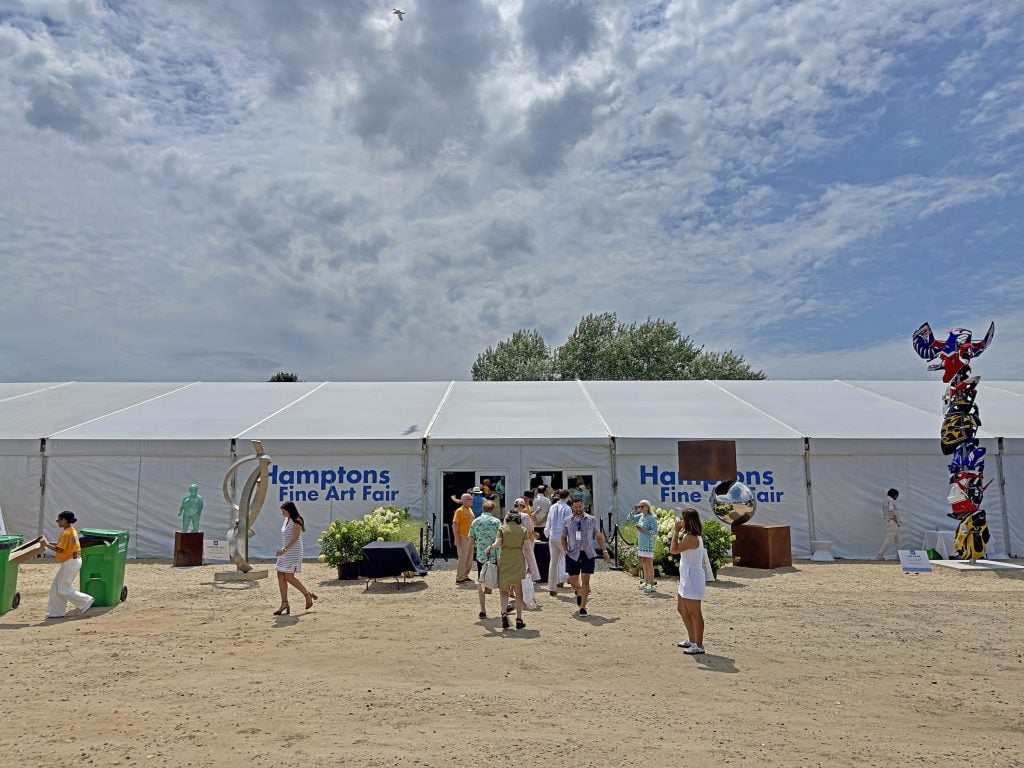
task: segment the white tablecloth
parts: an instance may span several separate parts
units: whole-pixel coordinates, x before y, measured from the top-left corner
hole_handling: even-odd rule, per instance
[[[925,533],[922,549],[926,550],[931,549],[936,550],[945,559],[949,559],[954,550],[953,541],[954,541],[955,531],[930,531]]]

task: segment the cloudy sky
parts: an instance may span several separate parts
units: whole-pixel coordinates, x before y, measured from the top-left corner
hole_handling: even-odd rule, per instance
[[[0,380],[262,380],[278,369],[298,371],[304,379],[466,379],[476,354],[519,328],[536,328],[555,346],[586,312],[613,311],[626,321],[666,317],[710,349],[733,349],[774,378],[924,378],[926,366],[911,352],[910,333],[926,319],[939,330],[997,322],[996,341],[974,368],[987,377],[1020,378],[1024,339],[1024,0],[813,0],[787,2],[762,0],[402,0],[403,22],[378,0],[3,0],[0,20]]]

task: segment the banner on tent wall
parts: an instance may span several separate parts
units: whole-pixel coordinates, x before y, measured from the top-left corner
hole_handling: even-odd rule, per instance
[[[394,467],[382,462],[356,461],[347,465],[341,463],[293,462],[273,463],[269,470],[269,481],[275,501],[279,504],[289,501],[296,502],[357,502],[379,506],[406,506]]]
[[[803,456],[766,455],[761,456],[740,456],[738,464],[737,479],[748,485],[757,494],[758,506],[754,522],[764,524],[782,524],[790,526],[793,553],[799,557],[810,553],[810,532],[807,511]],[[648,499],[655,506],[675,509],[688,506],[696,508],[704,519],[713,517],[707,498],[718,481],[685,481],[678,479],[677,456],[667,454],[663,456],[617,456],[620,510],[622,514],[640,499]]]

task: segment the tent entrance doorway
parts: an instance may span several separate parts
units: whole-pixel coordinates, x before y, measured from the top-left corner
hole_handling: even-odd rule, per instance
[[[451,525],[454,512],[461,504],[461,495],[477,486],[492,498],[496,505],[495,514],[499,516],[504,508],[505,490],[507,478],[507,471],[464,470],[466,471],[447,471],[442,473],[442,524],[439,532],[440,540],[437,546],[441,556],[446,559],[457,555]],[[482,504],[482,498],[475,506]]]
[[[561,469],[532,469],[529,474],[530,480],[530,488],[535,488],[539,485],[543,484],[551,491],[566,489],[570,491],[570,499],[578,493],[582,495],[588,512],[596,515],[598,508],[597,500],[594,495],[595,491],[594,479],[596,474],[593,470]]]

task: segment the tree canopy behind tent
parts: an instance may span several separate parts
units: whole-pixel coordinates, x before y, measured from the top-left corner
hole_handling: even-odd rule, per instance
[[[538,330],[521,330],[478,355],[472,367],[472,378],[477,381],[548,380],[552,379],[617,380],[766,379],[764,372],[753,370],[741,356],[731,351],[713,352],[695,344],[689,336],[683,336],[673,322],[649,318],[643,323],[620,324],[614,312],[585,315],[563,345],[549,350]]]
[[[267,381],[272,382],[296,382],[300,381],[298,374],[293,372],[278,371]]]

